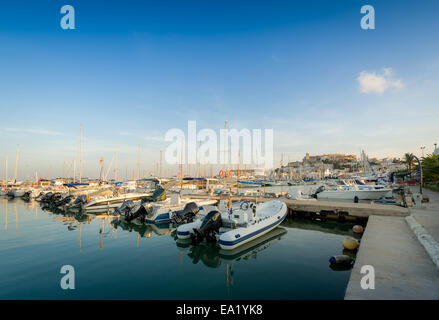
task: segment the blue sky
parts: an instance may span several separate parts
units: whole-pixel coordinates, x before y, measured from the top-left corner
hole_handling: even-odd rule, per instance
[[[439,99],[439,2],[394,0],[366,1],[213,1],[146,1],[142,2],[102,1],[19,1],[0,4],[0,159],[9,154],[9,176],[13,171],[16,146],[20,145],[19,175],[24,178],[38,170],[41,175],[47,174],[51,166],[53,175],[60,175],[63,161],[72,162],[77,149],[80,123],[84,126],[84,163],[86,175],[97,176],[100,156],[109,161],[117,148],[121,172],[136,167],[138,142],[142,144],[142,168],[150,170],[159,158],[159,150],[168,146],[163,140],[165,132],[172,128],[186,129],[188,120],[197,120],[198,128],[221,129],[226,119],[233,128],[273,128],[276,161],[283,152],[285,160],[300,160],[305,153],[358,153],[362,148],[371,156],[401,156],[408,151],[420,154],[420,146],[426,146],[429,153],[438,139]],[[374,5],[376,18],[376,30],[362,30],[360,7],[366,4]],[[60,29],[61,8],[65,3],[75,7],[76,30]],[[0,165],[0,176],[4,176],[4,165]]]

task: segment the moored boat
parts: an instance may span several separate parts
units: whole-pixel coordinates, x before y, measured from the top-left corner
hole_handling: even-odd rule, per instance
[[[182,225],[177,228],[177,238],[184,239],[192,238],[194,243],[198,243],[205,239],[208,241],[216,240],[222,249],[227,250],[232,250],[263,235],[278,226],[284,220],[287,215],[287,208],[284,202],[276,200],[272,200],[255,205],[248,201],[241,202],[236,205],[231,207],[231,210],[226,210],[216,211],[211,211],[206,217],[187,224]]]

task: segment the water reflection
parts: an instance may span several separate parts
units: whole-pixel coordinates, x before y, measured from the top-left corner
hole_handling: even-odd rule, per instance
[[[329,221],[325,222],[294,218],[285,220],[281,226],[255,240],[230,251],[221,250],[218,245],[204,243],[194,247],[190,241],[177,240],[174,225],[134,224],[111,216],[42,210],[38,202],[2,198],[0,202],[0,251],[4,259],[0,259],[0,288],[0,298],[65,298],[58,288],[52,286],[53,275],[59,275],[59,265],[71,264],[81,270],[82,286],[75,293],[78,297],[86,299],[119,298],[184,298],[186,294],[195,299],[215,298],[294,299],[343,299],[350,272],[330,269],[328,261],[331,255],[346,254],[355,256],[355,252],[344,252],[341,243],[345,236],[354,236],[351,230],[352,225]],[[163,285],[163,280],[172,285],[172,290]],[[113,292],[107,288],[110,282],[114,288]],[[44,274],[40,273],[44,269],[52,270]],[[323,290],[315,290],[316,286]]]
[[[182,257],[184,253],[189,257],[193,264],[201,263],[210,268],[218,268],[224,263],[226,267],[226,282],[227,286],[233,287],[233,276],[234,272],[233,267],[234,263],[241,261],[253,259],[257,260],[258,253],[266,249],[275,243],[281,240],[287,232],[286,228],[278,227],[263,235],[233,250],[224,250],[214,243],[203,243],[193,246],[190,239],[176,239],[176,245],[180,252],[180,264],[182,264]]]
[[[133,231],[138,233],[140,237],[144,237],[149,238],[151,237],[153,233],[160,236],[172,235],[176,229],[174,225],[170,223],[159,224],[139,223],[128,222],[122,219],[114,218],[111,223],[116,228],[120,228],[125,231],[133,232]]]
[[[362,234],[357,234],[352,231],[354,224],[350,223],[341,223],[337,221],[329,220],[306,219],[304,218],[289,218],[284,220],[282,226],[294,229],[308,230],[322,232],[328,234],[343,235],[348,237],[352,237],[357,239],[361,239]],[[347,255],[355,261],[358,250],[348,250],[343,248],[340,240],[340,248],[331,255]],[[354,265],[340,265],[332,264],[328,263],[329,268],[334,271],[350,271]],[[360,223],[365,226],[364,222]]]
[[[240,246],[232,250],[224,250],[214,243],[202,243],[196,246],[192,245],[190,239],[177,239],[176,244],[180,251],[186,253],[192,260],[194,264],[201,262],[208,267],[216,268],[220,266],[222,262],[230,263],[242,260],[255,259],[257,258],[257,253],[268,248],[272,244],[281,240],[283,236],[287,231],[285,228],[279,227],[258,238]]]
[[[325,233],[335,234],[340,235],[353,236],[352,228],[354,224],[350,223],[341,223],[337,221],[333,220],[326,220],[324,221],[315,219],[295,218],[288,218],[283,221],[282,226],[290,228],[295,228],[305,230],[319,231]]]
[[[288,230],[299,229],[303,230],[316,231],[328,234],[342,235],[356,237],[362,237],[352,232],[353,224],[327,220],[327,221],[314,220],[299,218],[286,218],[281,226],[258,238],[233,250],[221,250],[217,244],[205,243],[193,246],[190,239],[186,240],[176,239],[176,226],[171,223],[159,224],[153,224],[129,222],[110,215],[96,215],[77,212],[68,212],[44,208],[40,208],[39,203],[34,201],[22,202],[21,204],[37,216],[38,210],[43,210],[46,214],[53,215],[55,222],[63,223],[69,231],[74,231],[78,232],[77,240],[80,254],[82,251],[82,234],[83,224],[90,224],[95,219],[99,220],[98,236],[99,240],[99,249],[104,249],[104,239],[111,236],[116,240],[118,230],[137,233],[136,247],[140,248],[140,238],[150,238],[154,235],[161,236],[169,236],[173,238],[179,251],[179,263],[183,264],[183,255],[188,256],[194,265],[200,263],[210,268],[219,268],[222,264],[226,264],[228,277],[233,274],[232,263],[242,260],[256,259],[258,252],[266,249],[274,243],[281,240]],[[8,205],[12,204],[14,212],[16,237],[19,233],[19,220],[16,200],[1,199],[1,205],[4,209],[4,231],[8,226]],[[343,254],[355,259],[357,251],[343,250],[340,242],[340,252],[333,252],[332,255]],[[345,270],[335,266],[328,266],[335,271]]]

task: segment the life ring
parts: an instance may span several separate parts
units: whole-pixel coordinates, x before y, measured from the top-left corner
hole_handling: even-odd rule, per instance
[[[225,173],[225,177],[227,178],[231,176],[231,174],[230,170],[227,170]]]
[[[219,171],[219,175],[221,178],[224,174],[224,171],[222,170]]]

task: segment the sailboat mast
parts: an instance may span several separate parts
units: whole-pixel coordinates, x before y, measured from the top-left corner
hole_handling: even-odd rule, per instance
[[[79,149],[79,171],[80,169],[79,176],[79,181],[81,184],[82,180],[82,142],[83,128],[81,123],[80,128],[80,132]]]
[[[139,142],[138,146],[138,150],[137,165],[137,180],[141,179],[140,178],[140,155],[141,149],[141,145]]]
[[[7,187],[8,184],[8,155],[6,155],[5,160],[5,181]]]
[[[65,170],[65,161],[63,161],[62,174],[62,181],[64,184]]]
[[[226,164],[226,157],[227,141],[228,143],[227,138],[227,120],[225,120],[225,124],[224,139],[224,164]]]
[[[18,165],[19,153],[19,145],[17,145],[16,159],[14,173],[14,183],[16,182],[17,176]]]
[[[240,156],[240,149],[238,149],[238,159],[237,174],[237,193],[239,196],[239,178],[240,170],[239,172]]]
[[[115,154],[115,161],[114,176],[115,183],[117,181],[117,177],[118,171],[117,173],[118,167],[117,169],[118,163],[118,152],[116,149]]]
[[[163,150],[160,150],[160,164],[159,177],[162,178],[162,174],[163,158]]]
[[[74,159],[73,166],[73,183],[76,183],[76,159]]]
[[[100,177],[100,181],[103,182],[105,178],[104,173],[104,160],[102,156],[101,157],[101,158],[99,162],[100,162],[101,168]]]
[[[181,143],[180,161],[179,170],[180,168],[180,189],[182,189],[183,179],[183,160],[184,144],[184,140],[182,136]]]

